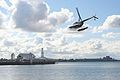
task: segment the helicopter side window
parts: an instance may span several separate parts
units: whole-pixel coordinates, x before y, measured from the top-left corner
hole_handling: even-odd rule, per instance
[[[73,23],[76,24],[78,24],[78,22]]]

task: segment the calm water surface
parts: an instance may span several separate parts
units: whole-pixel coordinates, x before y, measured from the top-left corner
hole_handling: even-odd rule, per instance
[[[8,65],[0,66],[0,80],[120,80],[120,62],[77,62],[71,63],[73,62],[69,63],[71,62],[66,63],[64,62],[65,63],[61,63],[46,65]]]

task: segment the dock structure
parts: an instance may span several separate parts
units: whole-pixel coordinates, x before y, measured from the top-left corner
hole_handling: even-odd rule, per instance
[[[32,65],[45,64],[55,64],[55,60],[53,59],[47,58],[44,56],[44,52],[42,47],[41,52],[41,57],[40,58],[36,58],[36,56],[34,54],[30,53],[21,53],[16,57],[18,58],[15,58],[15,54],[13,52],[11,55],[11,59],[0,59],[0,65]]]

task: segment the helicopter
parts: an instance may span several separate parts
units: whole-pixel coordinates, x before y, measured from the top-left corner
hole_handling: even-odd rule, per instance
[[[68,27],[71,29],[76,29],[78,31],[82,31],[87,29],[89,27],[83,27],[84,22],[85,22],[93,18],[94,18],[94,20],[98,19],[98,17],[96,17],[96,15],[83,20],[82,19],[79,12],[78,8],[76,8],[77,13],[79,18],[77,22],[74,22],[72,26]],[[81,29],[81,27],[82,27],[82,28]]]

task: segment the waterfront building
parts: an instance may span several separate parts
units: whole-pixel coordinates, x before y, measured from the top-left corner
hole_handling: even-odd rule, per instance
[[[21,53],[17,56],[17,60],[21,60],[19,61],[24,60],[30,60],[35,59],[35,55],[31,53]]]
[[[113,58],[109,56],[106,56],[102,58],[105,60],[113,60]]]

